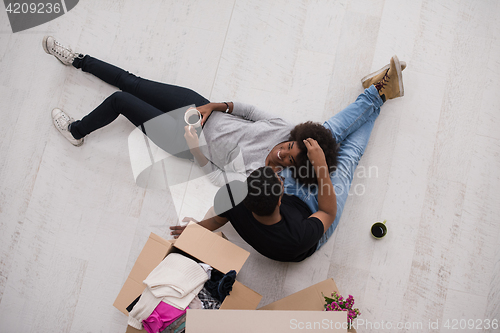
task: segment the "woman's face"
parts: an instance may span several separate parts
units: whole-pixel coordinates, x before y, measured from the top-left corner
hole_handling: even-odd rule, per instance
[[[274,147],[271,151],[268,156],[269,158],[269,162],[273,165],[285,167],[292,166],[296,165],[296,156],[300,153],[300,149],[299,149],[296,141],[287,141],[279,144]]]

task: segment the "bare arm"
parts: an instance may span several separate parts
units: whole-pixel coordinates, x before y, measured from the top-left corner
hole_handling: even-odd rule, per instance
[[[207,212],[203,220],[199,222],[189,217],[185,217],[182,222],[188,222],[192,221],[197,223],[202,226],[211,231],[213,231],[221,227],[227,223],[228,219],[216,215],[212,206]],[[186,226],[171,226],[170,229],[172,230],[171,233],[176,240],[184,230]]]
[[[229,109],[228,113],[231,114],[234,106],[232,102],[228,102],[228,106],[224,103],[210,103],[197,107],[196,109],[201,113],[202,117],[201,125],[204,125],[206,121],[210,115],[213,111],[218,111],[225,112],[228,107]]]
[[[333,222],[335,218],[337,210],[336,197],[335,191],[331,181],[328,168],[323,151],[315,139],[307,138],[304,142],[308,150],[308,157],[312,164],[317,178],[318,186],[318,211],[310,216],[312,217],[316,217],[324,224],[324,232],[326,232]]]
[[[199,147],[199,139],[197,134],[196,131],[193,126],[184,126],[185,132],[184,137],[189,148],[191,153],[192,153],[196,160],[198,164],[202,167],[206,165],[209,161],[201,151]]]

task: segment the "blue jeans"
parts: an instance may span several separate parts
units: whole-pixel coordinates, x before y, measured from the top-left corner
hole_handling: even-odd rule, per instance
[[[337,143],[340,143],[337,170],[331,173],[331,180],[335,189],[337,205],[337,211],[335,219],[333,223],[321,238],[317,246],[317,250],[326,242],[333,233],[338,224],[346,202],[356,167],[365,150],[376,119],[380,112],[380,107],[383,103],[375,86],[371,86],[359,95],[355,102],[351,104],[343,110],[326,121],[323,125],[330,130]],[[284,169],[281,174],[285,179],[284,183],[285,189],[285,193],[297,196],[306,203],[313,213],[318,211],[317,186],[305,186],[299,183],[292,177],[290,169]]]

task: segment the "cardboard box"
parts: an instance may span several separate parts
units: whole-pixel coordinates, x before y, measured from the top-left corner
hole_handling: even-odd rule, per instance
[[[233,244],[219,235],[212,232],[194,223],[190,223],[177,240],[166,240],[152,233],[140,254],[113,305],[119,310],[128,316],[127,308],[145,289],[143,282],[154,268],[170,253],[181,250],[225,274],[231,270],[239,271],[249,256],[249,252]],[[243,309],[256,310],[262,296],[235,280],[232,291],[225,299],[219,309]],[[143,332],[128,326],[127,333],[134,332]]]
[[[224,301],[218,311],[196,310],[188,310],[186,320],[186,333],[235,331],[234,327],[239,327],[236,331],[241,332],[274,332],[299,329],[300,323],[316,323],[326,318],[334,323],[339,322],[344,323],[348,315],[344,312],[323,312],[325,303],[322,293],[327,296],[334,291],[339,292],[334,280],[330,278],[279,300],[262,307],[255,311],[262,297],[256,292],[236,281],[230,294]],[[143,292],[145,286],[142,282],[157,265],[170,253],[181,250],[210,265],[221,272],[226,273],[233,268],[238,273],[248,257],[250,253],[224,239],[223,233],[213,233],[195,223],[190,223],[177,240],[166,240],[152,233],[146,243],[114,303],[115,307],[128,316],[126,307],[138,296]],[[145,331],[128,326],[125,333],[144,333]],[[289,320],[296,320],[297,328],[293,327],[294,322]],[[336,332],[334,326],[328,332]],[[204,323],[201,327],[196,327],[200,323]],[[338,332],[346,332],[344,328]],[[356,332],[353,328],[348,332]],[[217,329],[212,330],[210,325]],[[286,323],[292,324],[285,327]]]
[[[330,296],[332,292],[337,291],[335,292],[339,293],[338,289],[333,279],[331,278],[325,280],[286,297],[262,307],[257,310],[298,310],[319,311],[323,311],[325,302],[322,293],[326,296]]]
[[[254,310],[222,310],[209,312],[205,310],[193,310],[189,309],[187,312],[186,323],[186,333],[219,333],[223,332],[254,333],[279,333],[303,331],[310,332],[346,332],[347,312],[304,311]],[[341,323],[345,323],[343,329]]]
[[[219,310],[215,315],[199,310],[188,310],[186,320],[186,333],[225,332],[256,332],[263,333],[307,331],[350,332],[357,332],[353,329],[347,330],[347,312],[324,312],[324,306],[325,302],[322,294],[329,296],[334,291],[339,292],[334,280],[330,278],[258,309],[257,311],[245,310]]]
[[[323,311],[325,302],[323,295],[330,296],[333,291],[340,293],[333,279],[328,279],[286,297],[274,302],[260,308],[257,310],[284,310],[307,311]],[[348,332],[356,332],[354,328],[348,330]]]

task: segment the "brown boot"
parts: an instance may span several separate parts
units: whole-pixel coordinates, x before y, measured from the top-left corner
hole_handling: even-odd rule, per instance
[[[391,58],[390,62],[390,66],[380,81],[374,84],[374,85],[378,91],[380,96],[384,102],[387,100],[404,96],[404,90],[402,78],[401,67],[400,63],[396,55]]]
[[[365,89],[372,85],[373,84],[375,84],[381,80],[384,76],[387,71],[390,67],[390,64],[387,64],[387,65],[375,72],[369,74],[361,79],[362,84]],[[400,61],[401,67],[401,71],[403,71],[406,67],[406,62],[402,61]]]

